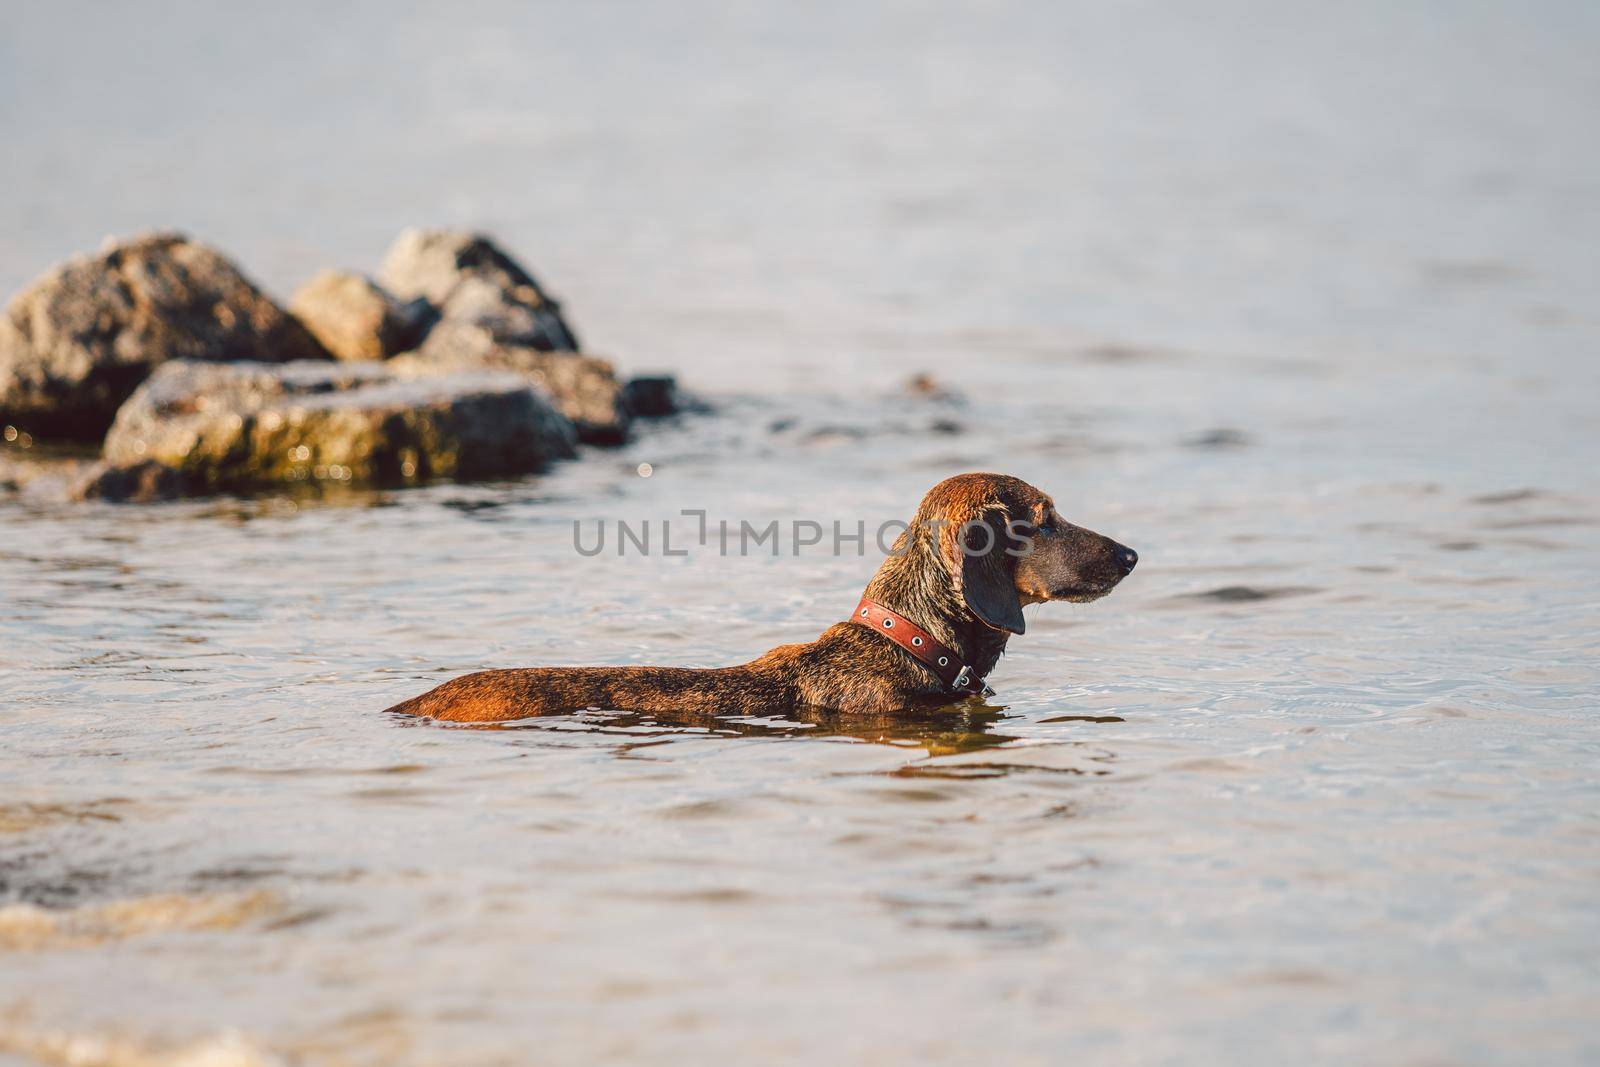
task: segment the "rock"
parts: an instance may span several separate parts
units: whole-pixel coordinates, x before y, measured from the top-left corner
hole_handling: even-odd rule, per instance
[[[498,342],[484,326],[448,319],[435,326],[420,349],[389,361],[388,366],[409,377],[487,370],[514,372],[538,387],[575,426],[580,440],[594,444],[619,444],[627,438],[630,416],[622,404],[621,389],[610,364],[603,359],[566,352],[547,352],[532,347]]]
[[[946,386],[931,374],[926,372],[918,372],[906,380],[904,388],[906,395],[920,399],[949,404],[958,404],[963,402],[963,398],[959,392]]]
[[[317,341],[216,251],[173,233],[157,233],[109,243],[97,254],[77,257],[50,271],[14,297],[0,323],[0,420],[41,435],[96,441],[110,424],[119,406],[156,366],[170,359],[283,361],[326,357]]]
[[[622,402],[626,410],[635,418],[660,418],[678,413],[683,407],[674,376],[668,375],[637,376],[628,380],[622,387]]]
[[[104,459],[111,468],[129,468],[148,460],[175,469],[185,492],[192,493],[319,480],[374,484],[403,484],[431,477],[463,479],[529,473],[574,454],[573,426],[515,374],[480,373],[404,379],[382,364],[303,362],[278,365],[176,361],[161,366],[124,404],[105,440]]]
[[[0,493],[16,493],[33,503],[51,505],[63,502],[71,497],[73,488],[96,462],[86,454],[71,448],[21,448],[0,446]]]
[[[581,440],[594,444],[617,444],[626,441],[631,420],[673,414],[685,408],[671,377],[644,377],[621,387],[609,362],[580,354],[577,338],[561,316],[559,307],[528,273],[485,236],[451,231],[406,230],[397,240],[385,258],[379,279],[399,296],[425,298],[439,309],[440,320],[415,353],[400,357],[406,373],[416,375],[473,368],[512,369],[540,387],[575,424]]]
[[[439,309],[442,319],[473,323],[486,328],[495,340],[545,351],[578,352],[578,338],[562,318],[559,306],[524,269],[483,235],[447,231],[410,229],[402,233],[386,255],[378,280],[401,300],[422,297]]]
[[[36,465],[15,461],[0,452],[0,492],[17,492],[29,483],[36,475]]]
[[[380,360],[417,346],[437,314],[427,300],[422,297],[403,303],[364,276],[330,270],[319,273],[296,292],[291,301],[290,310],[325,349],[337,359],[352,361]]]
[[[93,465],[75,480],[68,493],[71,499],[142,503],[176,499],[184,495],[184,479],[177,469],[155,461],[145,460],[123,466],[114,466],[104,461]]]

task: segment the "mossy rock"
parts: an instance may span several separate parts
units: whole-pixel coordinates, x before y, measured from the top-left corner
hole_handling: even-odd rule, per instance
[[[485,373],[404,379],[381,364],[305,362],[278,365],[179,361],[164,364],[125,402],[105,440],[104,459],[113,469],[153,462],[176,470],[186,492],[193,494],[318,480],[371,485],[400,485],[436,478],[469,479],[531,473],[575,453],[573,425],[516,375]]]
[[[434,327],[419,350],[391,359],[389,367],[404,375],[417,378],[471,372],[513,372],[539,389],[575,426],[580,440],[590,444],[615,445],[627,440],[631,417],[623,402],[621,386],[609,361],[572,352],[556,352],[497,341],[488,330],[477,324],[447,320]]]

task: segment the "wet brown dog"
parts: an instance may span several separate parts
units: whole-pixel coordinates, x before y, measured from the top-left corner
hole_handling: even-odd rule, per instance
[[[1135,567],[1135,552],[1101,535],[1061,520],[1050,497],[1014,477],[968,473],[938,483],[924,498],[915,518],[870,582],[855,619],[833,625],[811,643],[780,646],[749,663],[727,668],[609,667],[534,668],[484,671],[458,678],[387,710],[451,721],[494,722],[597,708],[630,711],[694,711],[718,714],[775,715],[806,707],[879,714],[909,707],[949,703],[979,690],[1012,635],[1024,633],[1023,606],[1051,600],[1087,602],[1105,595]],[[955,686],[935,668],[936,657],[953,659],[969,668]]]

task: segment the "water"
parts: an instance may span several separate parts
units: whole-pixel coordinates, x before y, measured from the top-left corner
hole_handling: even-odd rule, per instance
[[[14,7],[0,47],[0,126],[10,147],[0,289],[111,232],[174,224],[214,241],[280,294],[324,264],[371,267],[401,225],[436,222],[490,228],[562,294],[588,344],[629,371],[671,367],[719,410],[523,482],[123,508],[0,501],[0,1062],[416,1064],[670,1062],[1579,1063],[1600,1059],[1596,652],[1600,620],[1600,419],[1596,419],[1600,213],[1595,8],[1551,3],[1391,11],[1391,5],[1148,7],[846,5],[764,10],[489,7],[435,12]],[[995,674],[993,707],[892,721],[654,721],[602,714],[479,731],[388,719],[377,710],[457,673],[492,665],[733,662],[815,634],[854,604],[877,552],[581,558],[572,522],[666,520],[691,507],[734,522],[902,520],[937,479],[968,468],[1013,472],[1052,492],[1066,515],[1139,549],[1140,570],[1102,603],[1039,606]],[[963,401],[911,398],[899,383],[930,371]]]

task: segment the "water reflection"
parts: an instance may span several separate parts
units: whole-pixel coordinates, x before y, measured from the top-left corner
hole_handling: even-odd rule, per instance
[[[759,739],[850,738],[876,744],[923,749],[929,757],[957,755],[995,748],[1020,739],[1018,735],[997,732],[992,728],[1006,719],[1005,707],[976,699],[935,709],[902,711],[881,715],[847,714],[824,708],[801,709],[791,714],[762,717],[734,717],[691,711],[669,713],[590,710],[569,715],[540,717],[505,723],[434,723],[453,729],[506,730],[558,730],[610,735],[624,735],[629,739],[617,749],[621,757],[673,736],[688,733]],[[414,725],[420,721],[396,715],[397,721]]]

